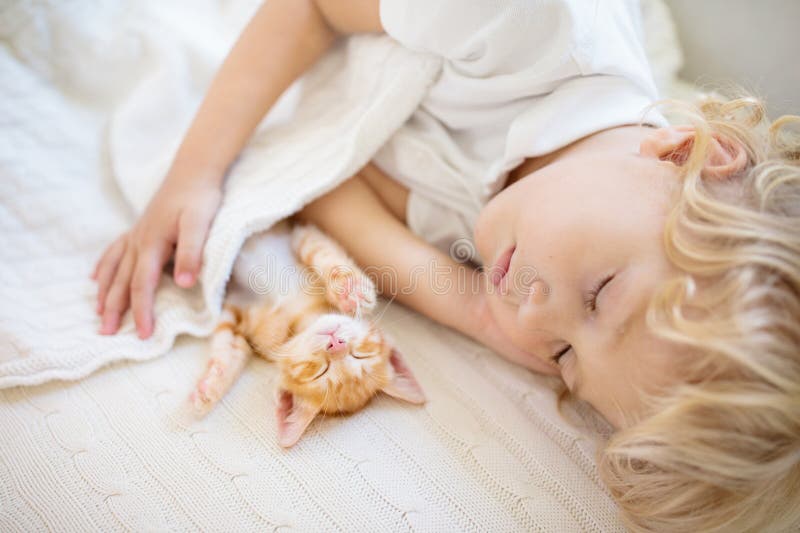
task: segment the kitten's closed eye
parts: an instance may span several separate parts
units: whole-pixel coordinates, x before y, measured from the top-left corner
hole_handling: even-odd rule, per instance
[[[324,363],[316,362],[306,362],[295,365],[292,369],[295,378],[300,382],[307,383],[316,380],[327,372],[330,366],[329,362],[325,361]]]
[[[351,355],[357,359],[366,359],[380,355],[384,349],[384,340],[382,334],[374,328],[370,328],[367,332],[364,333],[354,346]]]

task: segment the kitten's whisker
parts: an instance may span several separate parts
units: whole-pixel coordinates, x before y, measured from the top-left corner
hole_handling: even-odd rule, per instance
[[[407,316],[403,317],[399,317],[395,318],[390,321],[384,321],[379,325],[382,327],[390,326],[402,323],[403,321],[407,321],[412,320],[416,317],[410,316]]]
[[[396,298],[396,294],[392,296],[392,297],[385,305],[378,316],[374,319],[374,323],[376,323],[381,319],[388,309],[390,305]]]
[[[326,388],[325,396],[324,396],[322,404],[323,406],[327,404],[327,401],[328,395],[330,391],[330,387]],[[322,420],[323,421],[324,421],[327,415],[327,414],[324,409],[320,409]]]

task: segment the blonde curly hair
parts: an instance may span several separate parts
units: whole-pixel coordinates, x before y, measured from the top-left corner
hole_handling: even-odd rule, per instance
[[[663,234],[667,256],[685,274],[666,283],[654,296],[647,313],[648,326],[659,336],[686,346],[681,384],[647,398],[651,414],[610,438],[600,455],[600,473],[621,508],[624,520],[634,531],[797,531],[800,526],[800,135],[800,117],[785,116],[770,124],[761,102],[753,98],[725,99],[710,96],[696,105],[668,101],[668,111],[680,113],[697,130],[694,140],[680,164],[682,182]],[[745,170],[728,179],[713,179],[702,174],[713,134],[741,143],[750,159]]]

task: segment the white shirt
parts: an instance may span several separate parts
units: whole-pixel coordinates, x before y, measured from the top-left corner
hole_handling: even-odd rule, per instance
[[[411,118],[399,129],[373,159],[380,168],[410,189],[406,221],[411,230],[446,252],[456,239],[471,238],[477,216],[484,204],[502,188],[509,172],[528,158],[547,154],[590,134],[611,127],[642,122],[659,126],[667,124],[658,112],[644,116],[644,109],[657,99],[657,92],[643,47],[638,0],[380,0],[380,19],[387,34],[408,48],[441,56],[443,64],[440,74]]]

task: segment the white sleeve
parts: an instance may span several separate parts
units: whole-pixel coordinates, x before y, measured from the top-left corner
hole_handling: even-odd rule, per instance
[[[517,72],[520,67],[533,65],[546,58],[557,57],[556,62],[569,56],[573,41],[570,35],[576,26],[570,2],[562,0],[433,0],[380,0],[380,15],[382,24],[387,34],[408,48],[438,55],[453,62],[480,63],[481,75],[500,75]],[[600,0],[579,0],[584,3]]]
[[[491,131],[508,128],[504,143],[507,161],[545,154],[598,130],[643,121],[655,125],[667,124],[659,114],[642,116],[643,109],[657,99],[658,95],[644,49],[638,0],[380,0],[380,17],[386,33],[407,48],[440,56],[445,59],[442,73],[430,90],[424,103],[425,111],[450,130],[458,133],[458,140],[480,157],[497,149],[487,145],[493,138]]]
[[[638,0],[380,0],[380,16],[385,32],[407,48],[440,56],[457,65],[464,75],[480,78],[513,74],[526,70],[544,80],[560,81],[574,77],[606,74],[638,77],[637,83],[650,75],[642,43]]]
[[[467,69],[464,74],[480,77],[513,74],[532,67],[542,76],[556,79],[603,74],[629,77],[639,84],[646,84],[651,76],[643,44],[638,0],[380,0],[381,22],[386,33],[407,48],[440,56]]]
[[[482,43],[486,37],[486,28],[491,26],[494,19],[502,15],[501,0],[381,0],[379,9],[381,22],[386,33],[409,49],[435,54],[451,60],[470,59],[481,51]]]

